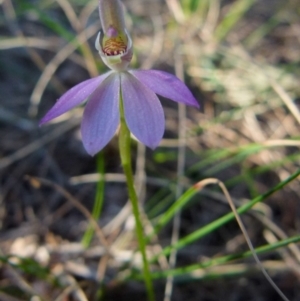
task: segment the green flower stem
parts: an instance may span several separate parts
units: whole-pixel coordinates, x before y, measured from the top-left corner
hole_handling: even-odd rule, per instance
[[[100,176],[100,178],[97,184],[96,191],[95,199],[93,208],[92,215],[95,220],[98,220],[100,216],[103,204],[104,198],[104,189],[105,185],[104,176],[104,155],[102,151],[101,152],[97,154],[96,161],[97,167],[97,171]],[[91,225],[89,225],[82,239],[82,243],[85,248],[89,247],[90,244],[94,234],[94,227]]]
[[[146,244],[145,237],[142,224],[140,217],[138,199],[135,189],[133,176],[131,164],[130,139],[130,132],[128,128],[124,116],[124,112],[122,98],[120,101],[120,117],[121,121],[120,125],[119,142],[120,155],[123,168],[126,178],[127,185],[129,196],[131,202],[136,225],[136,233],[143,262],[143,269],[144,279],[147,291],[149,301],[154,301],[155,299],[153,285],[149,265],[146,254]]]

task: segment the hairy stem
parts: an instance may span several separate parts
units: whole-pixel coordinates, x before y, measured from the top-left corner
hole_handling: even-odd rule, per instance
[[[136,233],[143,262],[143,269],[144,279],[147,291],[149,301],[154,301],[155,299],[153,285],[146,253],[146,244],[145,237],[141,220],[140,216],[138,200],[134,185],[134,182],[131,164],[130,139],[130,132],[127,126],[124,116],[123,104],[121,98],[120,103],[120,110],[121,124],[119,136],[119,143],[120,155],[123,168],[126,178],[127,185],[129,196],[132,206],[133,213],[135,218],[136,229]]]

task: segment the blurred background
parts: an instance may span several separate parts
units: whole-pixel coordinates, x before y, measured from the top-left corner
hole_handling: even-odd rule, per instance
[[[140,279],[141,259],[136,253],[137,245],[132,214],[127,201],[127,192],[119,157],[117,138],[113,139],[100,155],[91,158],[83,148],[79,129],[83,107],[77,108],[42,127],[38,126],[39,121],[62,94],[74,85],[107,70],[94,48],[94,42],[100,27],[96,0],[0,0],[0,285],[0,301],[41,300],[146,300],[144,285]],[[171,101],[162,99],[166,118],[166,131],[160,146],[152,151],[134,141],[132,155],[138,193],[144,211],[145,231],[150,234],[152,228],[184,191],[199,181],[209,178],[216,178],[223,181],[237,206],[245,204],[273,188],[299,169],[300,151],[299,129],[300,117],[300,6],[299,0],[124,0],[126,19],[134,44],[132,68],[159,69],[175,74],[185,82],[201,105],[201,109],[179,107]],[[248,248],[236,222],[232,220],[202,237],[184,241],[178,251],[176,269],[171,269],[167,262],[168,252],[152,264],[157,300],[163,300],[167,275],[174,275],[172,300],[207,301],[221,300],[240,301],[275,301],[281,299],[266,280],[248,253]],[[290,300],[300,300],[300,266],[299,233],[300,227],[299,176],[278,190],[242,217],[254,247],[266,246],[293,236],[293,244],[260,255],[263,265],[280,288]],[[184,238],[231,211],[225,198],[218,186],[210,185],[197,194],[182,208],[180,227],[176,230],[180,238]],[[149,256],[159,254],[169,246],[174,228],[170,220],[149,245]],[[96,191],[102,212],[94,236],[89,226],[90,214],[93,210]],[[236,255],[220,263],[216,260],[230,254]],[[113,256],[107,256],[107,246],[113,249]],[[196,269],[183,269],[200,263]]]

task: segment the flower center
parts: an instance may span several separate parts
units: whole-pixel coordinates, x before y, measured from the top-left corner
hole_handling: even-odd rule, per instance
[[[123,36],[121,35],[119,35],[115,37],[107,37],[105,36],[103,37],[102,46],[103,44],[102,49],[105,55],[110,56],[118,55],[123,54],[126,52],[127,48],[126,42]]]

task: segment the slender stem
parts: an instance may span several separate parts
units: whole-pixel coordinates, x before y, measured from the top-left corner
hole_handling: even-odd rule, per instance
[[[186,108],[184,104],[178,104],[178,116],[179,120],[178,127],[178,146],[177,169],[177,177],[178,181],[176,187],[176,200],[182,195],[183,191],[183,187],[181,179],[184,174],[185,165],[186,149]],[[181,224],[181,209],[174,215],[171,242],[171,246],[177,243],[179,239],[179,235]],[[175,60],[175,67],[176,75],[184,82],[183,73],[184,75],[182,58],[181,56],[180,45],[177,45],[177,50],[174,58]],[[174,278],[171,274],[167,278],[165,289],[164,301],[171,301],[173,292],[174,284]],[[169,257],[169,267],[173,269],[176,265],[177,259],[177,250],[173,249]]]
[[[104,156],[102,150],[99,154],[98,152],[96,159],[97,163],[97,172],[99,173],[100,177],[100,178],[97,184],[95,199],[93,208],[92,215],[95,220],[98,220],[100,216],[103,204],[104,198],[104,188],[105,184],[104,177]],[[94,234],[94,227],[90,224],[87,229],[82,239],[82,244],[87,248],[90,244]]]
[[[149,301],[154,301],[155,299],[153,285],[146,253],[146,244],[145,237],[141,220],[140,216],[138,200],[134,185],[134,181],[131,164],[130,139],[130,132],[127,126],[124,116],[123,104],[121,98],[120,103],[120,112],[121,124],[119,136],[119,145],[121,160],[126,179],[129,196],[131,202],[136,225],[136,233],[143,262],[143,269],[144,279],[147,291]]]

